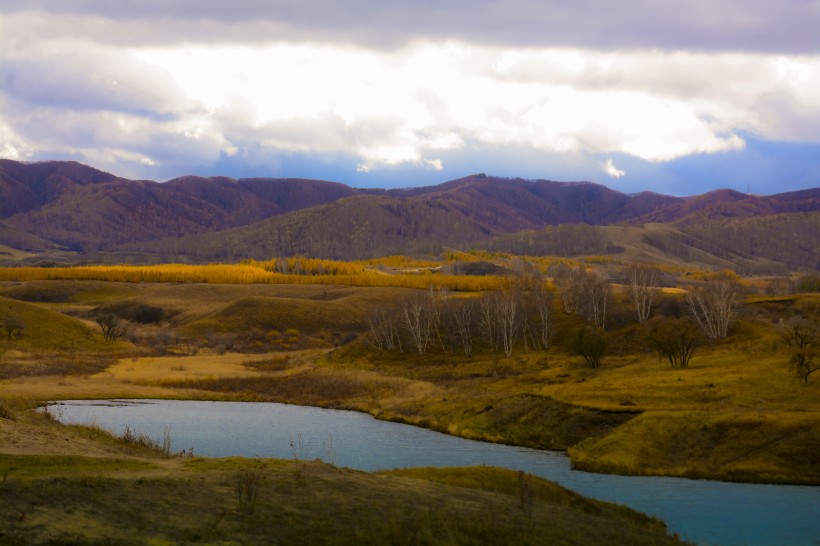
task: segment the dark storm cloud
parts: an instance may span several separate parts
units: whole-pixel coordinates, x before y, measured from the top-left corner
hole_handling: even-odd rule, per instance
[[[232,2],[196,0],[131,0],[123,1],[5,0],[2,11],[36,11],[118,22],[126,32],[112,32],[111,26],[86,19],[86,24],[100,36],[116,42],[161,43],[185,41],[208,42],[218,41],[315,40],[345,41],[370,45],[397,46],[417,38],[452,39],[472,42],[532,46],[561,46],[606,49],[726,50],[777,53],[815,53],[820,51],[820,3],[816,0],[792,0],[780,3],[769,0],[703,0],[677,1],[635,0],[626,3],[607,0],[548,1],[530,0],[489,1],[485,0],[417,0],[409,3],[378,0],[331,0],[291,1],[241,0]]]

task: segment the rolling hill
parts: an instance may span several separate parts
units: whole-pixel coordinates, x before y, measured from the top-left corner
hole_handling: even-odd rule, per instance
[[[393,190],[359,190],[339,183],[315,180],[184,176],[164,183],[128,180],[73,162],[23,163],[0,159],[0,245],[42,254],[54,249],[71,250],[76,260],[207,261],[298,255],[340,259],[364,258],[388,254],[436,254],[443,248],[483,248],[514,253],[571,255],[620,253],[635,246],[633,238],[640,231],[641,251],[660,261],[694,261],[712,266],[745,267],[748,271],[820,267],[816,236],[820,215],[820,188],[768,196],[752,196],[725,189],[685,198],[646,192],[628,195],[591,182],[560,182],[474,175],[433,186]],[[623,231],[602,228],[615,225],[634,226],[628,237]],[[665,229],[640,227],[664,225]]]

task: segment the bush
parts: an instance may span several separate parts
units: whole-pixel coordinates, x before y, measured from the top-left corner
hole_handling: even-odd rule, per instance
[[[657,351],[659,355],[666,358],[672,368],[686,368],[698,346],[702,344],[702,337],[698,328],[690,319],[665,319],[654,323],[648,335],[649,342]]]
[[[605,352],[606,346],[606,340],[603,332],[597,328],[591,327],[584,327],[577,330],[573,347],[576,353],[582,356],[588,367],[592,368],[596,368],[600,367],[600,362]]]
[[[107,341],[111,342],[115,341],[127,333],[127,327],[119,318],[110,314],[97,316],[96,321],[99,326],[104,337]]]

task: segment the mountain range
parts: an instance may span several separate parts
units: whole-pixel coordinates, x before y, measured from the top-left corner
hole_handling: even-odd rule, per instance
[[[73,261],[229,261],[297,255],[339,259],[365,258],[391,254],[436,254],[446,247],[459,250],[482,249],[525,254],[621,254],[637,260],[698,263],[711,267],[749,268],[749,272],[820,268],[820,251],[816,241],[820,228],[820,188],[761,197],[724,189],[689,197],[678,197],[649,192],[628,195],[595,183],[503,178],[477,174],[433,186],[388,190],[358,189],[336,182],[301,179],[203,177],[185,176],[161,183],[147,180],[129,180],[70,160],[27,163],[0,159],[0,245],[23,254],[22,263],[54,258]]]

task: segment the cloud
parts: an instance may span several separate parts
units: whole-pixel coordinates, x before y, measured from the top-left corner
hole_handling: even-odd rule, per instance
[[[4,68],[0,99],[0,157],[71,156],[129,176],[149,166],[156,172],[183,174],[188,166],[222,164],[228,159],[279,168],[293,157],[342,158],[361,174],[395,173],[400,166],[417,173],[448,172],[448,162],[473,156],[479,171],[487,150],[521,151],[555,159],[542,165],[571,164],[591,177],[603,167],[611,176],[624,171],[601,159],[611,156],[634,177],[637,172],[626,159],[658,165],[689,157],[742,151],[749,137],[820,143],[820,48],[816,34],[804,32],[819,4],[799,1],[772,9],[769,2],[729,0],[720,4],[698,1],[666,5],[640,0],[626,6],[589,0],[569,4],[529,0],[398,3],[320,0],[305,4],[247,0],[239,6],[207,1],[8,1],[0,12],[0,62]],[[787,55],[766,52],[805,51],[815,54]]]
[[[775,53],[817,53],[820,47],[816,28],[820,7],[814,0],[792,0],[775,4],[768,0],[691,0],[684,3],[670,0],[634,0],[628,3],[614,3],[608,0],[578,0],[574,2],[533,0],[418,0],[414,2],[384,2],[380,0],[314,0],[307,2],[256,0],[237,0],[229,3],[213,0],[88,0],[69,2],[62,0],[4,0],[3,12],[30,17],[45,14],[63,21],[55,30],[63,34],[75,29],[94,37],[119,43],[168,44],[180,41],[207,43],[252,43],[272,40],[344,42],[383,47],[399,47],[418,39],[452,39],[477,43],[538,47],[561,47],[719,51],[753,51]]]
[[[441,151],[464,146],[466,141],[529,147],[544,151],[595,154],[623,153],[650,161],[663,162],[690,155],[743,149],[739,129],[783,139],[817,137],[819,57],[795,58],[785,65],[781,58],[758,55],[717,55],[647,52],[612,53],[583,50],[521,50],[452,42],[419,42],[400,50],[382,51],[350,46],[278,43],[256,46],[212,46],[98,50],[86,43],[58,42],[41,44],[38,51],[11,51],[5,98],[21,106],[7,111],[7,120],[35,149],[45,141],[58,148],[60,139],[74,151],[101,148],[128,150],[158,163],[169,160],[170,152],[188,153],[202,161],[235,152],[253,142],[270,151],[344,153],[359,157],[364,172],[407,163],[441,168]],[[716,85],[715,74],[724,75]]]
[[[613,159],[609,158],[602,165],[603,171],[611,177],[616,178],[620,178],[625,176],[626,172],[617,168],[614,164]]]

